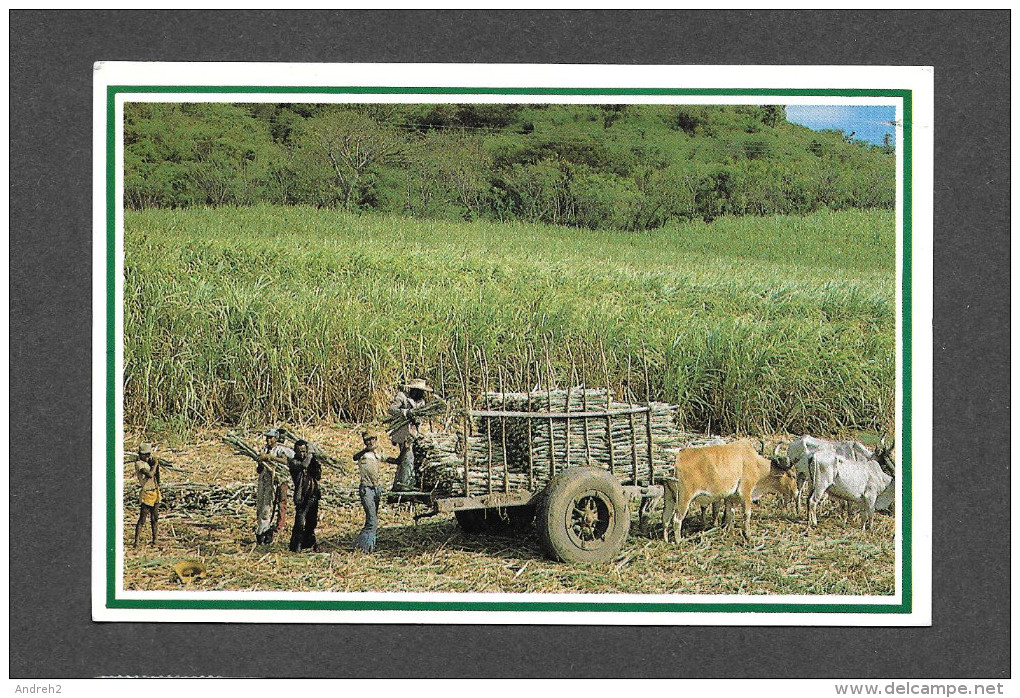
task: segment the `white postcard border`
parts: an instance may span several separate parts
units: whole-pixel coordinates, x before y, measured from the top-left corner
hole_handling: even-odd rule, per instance
[[[931,513],[932,345],[933,75],[931,68],[875,67],[462,65],[99,63],[95,70],[93,318],[93,618],[104,621],[441,623],[661,625],[931,625]],[[131,592],[123,589],[123,529],[118,525],[113,542],[107,539],[107,505],[115,506],[117,521],[123,521],[122,474],[107,482],[107,185],[108,89],[111,85],[125,87],[117,93],[114,122],[122,125],[123,101],[518,102],[522,101],[735,104],[901,104],[899,97],[687,95],[414,94],[413,87],[495,89],[605,89],[906,90],[912,91],[911,266],[912,469],[911,612],[723,612],[608,610],[617,604],[652,603],[687,604],[753,603],[757,605],[900,605],[903,588],[903,521],[897,521],[895,597],[728,597],[680,595],[486,594],[339,594],[220,592]],[[171,602],[183,600],[328,601],[446,603],[600,603],[606,611],[514,610],[344,610],[112,608],[107,605],[110,588],[116,601]],[[130,86],[247,86],[256,84],[268,86],[413,88],[404,94],[217,93],[131,93]],[[115,341],[114,420],[117,463],[122,455],[122,343]],[[118,166],[114,186],[115,267],[123,270],[123,170]],[[902,292],[904,187],[897,186],[897,300]],[[117,274],[113,301],[115,338],[123,337],[123,275]],[[903,302],[897,302],[897,376],[902,378],[901,330]],[[902,434],[903,381],[897,380],[897,434]],[[123,130],[116,127],[115,162],[123,163]],[[897,148],[897,182],[903,184],[903,148]],[[107,579],[107,554],[115,555],[115,579]],[[902,143],[902,126],[897,128],[897,144]]]

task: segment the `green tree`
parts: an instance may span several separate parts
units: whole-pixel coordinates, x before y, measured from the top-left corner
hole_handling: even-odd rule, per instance
[[[266,181],[270,168],[280,155],[279,149],[271,141],[267,123],[253,119],[247,110],[234,104],[128,104],[125,109],[125,198],[129,207],[242,204],[253,203],[262,182]]]
[[[478,217],[486,204],[490,186],[492,162],[479,137],[462,134],[449,134],[437,142],[433,139],[429,149],[437,176],[451,194],[454,202],[463,208],[464,217],[470,219]]]
[[[353,110],[339,110],[325,113],[308,120],[301,137],[302,143],[309,152],[313,153],[332,170],[341,205],[348,210],[358,205],[365,194],[363,188],[371,172],[379,166],[398,164],[408,153],[408,144],[396,129],[384,126],[368,116]]]
[[[735,214],[767,215],[811,211],[817,208],[893,207],[895,198],[895,148],[890,138],[882,147],[865,144],[839,131],[818,132],[787,122],[782,106],[499,104],[279,104],[129,103],[125,109],[124,199],[129,208],[246,204],[260,202],[398,211],[425,217],[521,219],[598,228],[649,229],[677,220]]]

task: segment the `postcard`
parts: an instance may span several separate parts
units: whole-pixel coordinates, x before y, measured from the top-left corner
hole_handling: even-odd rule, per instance
[[[933,75],[925,67],[100,63],[94,72],[93,618],[100,621],[696,625],[931,625]]]

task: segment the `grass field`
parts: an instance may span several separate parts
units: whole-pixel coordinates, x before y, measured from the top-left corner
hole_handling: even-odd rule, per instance
[[[737,532],[714,528],[701,532],[695,520],[679,544],[662,542],[660,515],[654,516],[647,532],[640,532],[635,522],[619,557],[608,565],[593,567],[565,565],[544,558],[535,533],[523,537],[479,536],[463,534],[452,517],[440,516],[415,523],[409,509],[385,505],[380,514],[379,548],[373,556],[351,551],[351,543],[365,520],[359,506],[337,506],[338,493],[356,488],[357,479],[352,462],[349,472],[326,471],[323,480],[324,496],[317,533],[323,549],[321,553],[289,553],[286,546],[290,528],[269,547],[254,545],[254,509],[241,506],[235,512],[163,514],[160,542],[150,547],[148,530],[143,531],[140,548],[130,548],[137,511],[137,492],[130,476],[125,487],[125,588],[132,590],[180,590],[185,588],[172,572],[174,563],[197,559],[208,567],[208,577],[190,588],[198,590],[573,593],[739,594],[754,595],[803,594],[889,595],[895,592],[895,517],[877,514],[873,531],[861,532],[856,514],[847,521],[835,508],[823,508],[818,527],[808,532],[803,520],[768,498],[753,513],[751,542],[745,543]],[[164,487],[185,481],[210,484],[253,483],[253,461],[234,455],[219,439],[221,431],[199,430],[191,444],[162,454],[190,473],[163,472]],[[306,429],[306,434],[344,462],[357,447],[359,430],[351,425]],[[133,448],[140,435],[128,432],[126,447]],[[125,475],[132,475],[134,466],[126,466]]]
[[[382,406],[401,376],[423,376],[449,397],[459,395],[457,369],[467,345],[504,373],[510,390],[534,383],[532,361],[548,350],[557,383],[605,385],[645,397],[643,370],[648,368],[651,398],[676,403],[683,427],[694,432],[839,435],[888,429],[893,423],[895,322],[894,215],[889,211],[818,213],[806,217],[724,218],[642,233],[604,232],[520,224],[450,223],[292,207],[125,212],[125,448],[147,438],[173,450],[165,455],[191,472],[163,474],[168,487],[185,480],[213,487],[254,481],[252,462],[233,456],[219,438],[227,426],[255,429],[288,421],[346,462],[358,446],[360,424],[378,429]],[[361,510],[329,497],[357,488],[353,464],[349,472],[327,472],[319,533],[323,553],[290,554],[284,537],[267,549],[254,545],[252,508],[172,514],[164,519],[160,543],[126,551],[124,582],[128,589],[181,589],[171,567],[185,558],[205,562],[210,574],[197,588],[248,590],[421,591],[889,595],[895,587],[894,517],[878,516],[872,532],[830,510],[810,533],[794,514],[769,501],[754,513],[750,543],[725,530],[690,527],[680,545],[662,543],[658,518],[647,533],[634,528],[618,560],[602,568],[574,567],[545,560],[534,534],[520,538],[466,535],[449,516],[415,522],[408,508],[383,508],[378,553],[367,557],[349,548],[364,519]],[[138,507],[131,477],[125,487],[124,537],[130,542]],[[478,364],[471,369],[476,391],[481,388]]]
[[[603,232],[520,224],[450,223],[292,207],[126,211],[125,215],[125,422],[149,433],[185,436],[201,425],[372,421],[401,374],[421,375],[441,389],[454,383],[453,354],[467,343],[485,352],[490,365],[506,369],[510,388],[530,382],[528,357],[549,344],[560,384],[567,383],[572,362],[579,380],[625,388],[630,370],[649,367],[652,398],[676,403],[685,428],[723,433],[840,433],[888,428],[893,422],[895,321],[894,217],[892,211],[824,212],[804,217],[727,218],[641,233]]]

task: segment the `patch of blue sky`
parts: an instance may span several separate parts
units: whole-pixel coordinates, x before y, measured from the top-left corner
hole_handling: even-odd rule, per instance
[[[891,143],[895,144],[895,132],[894,128],[895,110],[894,106],[824,105],[786,105],[787,120],[814,130],[839,129],[849,136],[852,132],[854,138],[878,145],[882,145],[887,134],[891,137]]]

